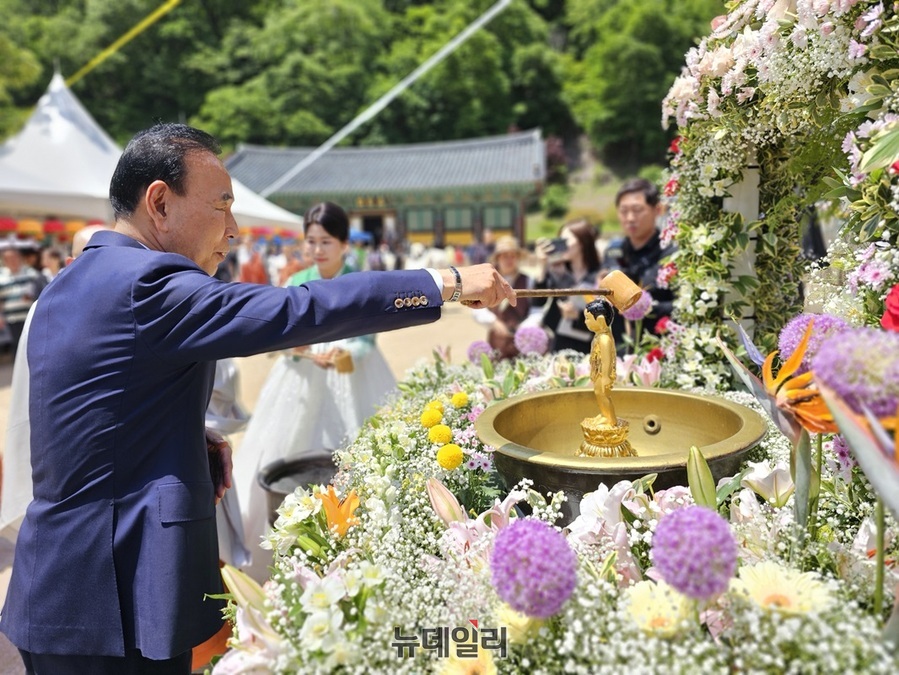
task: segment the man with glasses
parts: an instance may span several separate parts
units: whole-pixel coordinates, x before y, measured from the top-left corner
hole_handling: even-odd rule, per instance
[[[662,212],[658,188],[651,182],[640,177],[626,182],[616,194],[616,206],[619,219],[625,236],[611,241],[604,254],[604,272],[619,269],[653,297],[653,307],[643,320],[643,330],[655,333],[657,321],[671,314],[674,296],[671,290],[659,287],[657,283],[658,271],[665,258],[673,253],[676,248],[672,245],[662,247],[657,221]],[[635,322],[629,322],[622,316],[612,327],[619,354],[629,350],[623,338],[626,332],[635,335]]]

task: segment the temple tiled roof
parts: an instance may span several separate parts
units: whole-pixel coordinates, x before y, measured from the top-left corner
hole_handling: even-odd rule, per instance
[[[351,193],[396,192],[455,188],[469,186],[543,183],[545,176],[545,153],[540,129],[498,136],[436,143],[331,149],[278,189],[275,193]],[[313,148],[277,148],[265,146],[242,145],[226,162],[229,173],[255,191],[262,192],[312,152]]]

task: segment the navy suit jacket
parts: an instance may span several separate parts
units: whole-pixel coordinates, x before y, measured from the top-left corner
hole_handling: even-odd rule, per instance
[[[181,255],[154,251],[117,232],[99,232],[78,259],[45,289],[33,318],[27,346],[30,368],[30,409],[34,500],[29,506],[18,537],[13,570],[0,628],[18,648],[35,653],[122,656],[126,648],[137,648],[149,659],[164,659],[187,651],[221,628],[221,602],[203,598],[221,591],[214,506],[203,423],[217,360],[425,323],[440,317],[441,295],[428,271],[360,273],[289,288],[220,282]]]

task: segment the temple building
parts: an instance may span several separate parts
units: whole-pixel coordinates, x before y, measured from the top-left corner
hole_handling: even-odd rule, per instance
[[[523,240],[526,210],[543,189],[546,173],[545,146],[539,129],[504,135],[447,142],[332,149],[291,177],[290,172],[314,150],[310,148],[280,148],[242,144],[225,163],[232,176],[260,194],[278,185],[266,198],[301,216],[308,207],[320,201],[332,201],[344,207],[350,216],[352,230],[369,233],[377,242],[383,238],[440,245],[468,244],[482,237],[487,229],[496,235],[511,234]]]

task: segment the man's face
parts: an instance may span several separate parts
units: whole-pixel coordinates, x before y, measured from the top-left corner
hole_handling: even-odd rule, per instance
[[[165,247],[167,251],[181,254],[190,259],[210,275],[214,274],[219,264],[229,252],[230,240],[238,235],[238,229],[231,211],[233,200],[233,191],[229,174],[219,159],[212,152],[196,151],[187,154],[185,188],[183,196],[171,192],[166,204],[166,221],[170,227]]]
[[[659,205],[651,206],[646,203],[645,195],[640,191],[622,194],[617,206],[618,216],[625,234],[635,248],[640,248],[648,242],[655,230],[656,219],[660,209]]]
[[[22,265],[22,258],[20,252],[10,249],[3,250],[2,259],[4,264],[11,272],[18,272]]]

